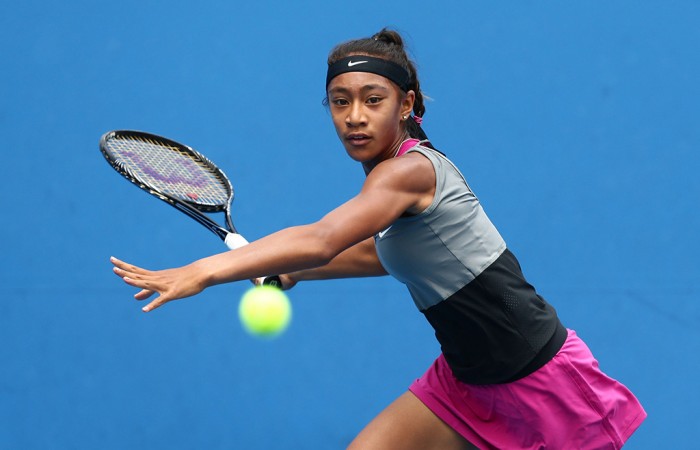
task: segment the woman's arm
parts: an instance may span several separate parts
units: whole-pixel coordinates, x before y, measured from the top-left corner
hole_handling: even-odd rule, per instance
[[[285,289],[293,287],[297,282],[302,281],[334,279],[342,278],[365,277],[381,276],[388,275],[378,258],[373,236],[345,250],[334,258],[326,265],[315,268],[298,271],[282,275],[283,284]]]
[[[420,211],[431,202],[434,191],[435,177],[431,162],[421,155],[408,155],[379,164],[368,176],[360,193],[354,198],[332,211],[319,221],[309,225],[288,228],[265,237],[238,249],[204,258],[184,267],[159,271],[151,271],[114,259],[115,273],[127,283],[142,289],[134,297],[142,301],[157,292],[161,295],[142,309],[149,311],[169,301],[194,295],[209,286],[232,281],[251,279],[272,274],[285,274],[296,273],[309,276],[323,276],[325,267],[325,275],[336,274],[357,275],[361,254],[371,263],[364,274],[378,274],[380,263],[364,243],[342,256],[343,252],[369,239],[378,232],[386,228],[406,211]]]

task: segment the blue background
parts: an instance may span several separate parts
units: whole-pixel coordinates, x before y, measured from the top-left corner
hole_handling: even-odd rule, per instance
[[[103,160],[96,144],[104,131],[121,128],[142,129],[183,141],[205,153],[229,173],[237,192],[233,218],[250,240],[291,225],[312,222],[359,191],[362,169],[345,155],[322,103],[326,53],[339,41],[370,35],[387,24],[403,32],[418,64],[428,102],[424,125],[429,137],[461,167],[530,279],[593,350],[605,371],[634,390],[650,416],[629,442],[630,449],[696,448],[700,339],[698,214],[700,9],[695,1],[536,2],[532,1],[269,2],[203,1],[42,2],[30,0],[0,4],[0,132],[3,140],[0,305],[0,448],[15,449],[217,449],[340,448],[430,365],[439,350],[430,329],[400,284],[389,278],[307,283],[290,292],[294,305],[294,324],[283,337],[267,343],[244,334],[235,312],[246,282],[214,287],[197,297],[143,315],[131,289],[111,274],[110,254],[150,268],[171,267],[223,250],[222,242],[198,225],[123,181]]]

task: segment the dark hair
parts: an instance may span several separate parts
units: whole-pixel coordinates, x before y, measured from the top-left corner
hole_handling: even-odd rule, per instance
[[[389,60],[403,67],[409,74],[408,90],[414,90],[415,96],[413,111],[415,116],[421,117],[425,114],[424,98],[421,91],[415,63],[408,56],[401,36],[398,32],[385,28],[369,38],[364,38],[348,41],[337,45],[330,53],[328,57],[328,65],[348,56],[355,55],[367,55]],[[419,124],[410,118],[406,123],[407,131],[411,137],[423,140],[428,138]],[[323,104],[328,104],[326,99]]]

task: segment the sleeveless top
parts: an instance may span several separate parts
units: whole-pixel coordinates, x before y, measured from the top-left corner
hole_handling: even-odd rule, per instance
[[[406,152],[418,152],[430,160],[436,173],[436,188],[432,203],[420,214],[398,218],[391,226],[375,235],[375,244],[380,261],[388,273],[406,285],[415,304],[433,327],[445,358],[457,379],[469,384],[493,384],[514,381],[533,372],[550,360],[563,345],[567,332],[561,324],[553,307],[546,302],[525,279],[517,259],[507,248],[505,242],[487,216],[465,179],[453,163],[438,151],[418,144]]]

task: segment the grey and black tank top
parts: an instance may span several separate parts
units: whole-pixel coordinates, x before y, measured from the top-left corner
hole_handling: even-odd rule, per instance
[[[560,322],[553,307],[546,302],[525,279],[518,262],[486,214],[462,174],[446,157],[432,149],[419,145],[408,152],[419,152],[431,161],[436,175],[435,197],[429,207],[419,214],[399,219],[374,237],[379,258],[387,272],[406,285],[416,305],[433,327],[443,353],[455,376],[463,382],[473,384],[490,384],[510,382],[532,373],[551,359],[565,342],[567,332]]]

